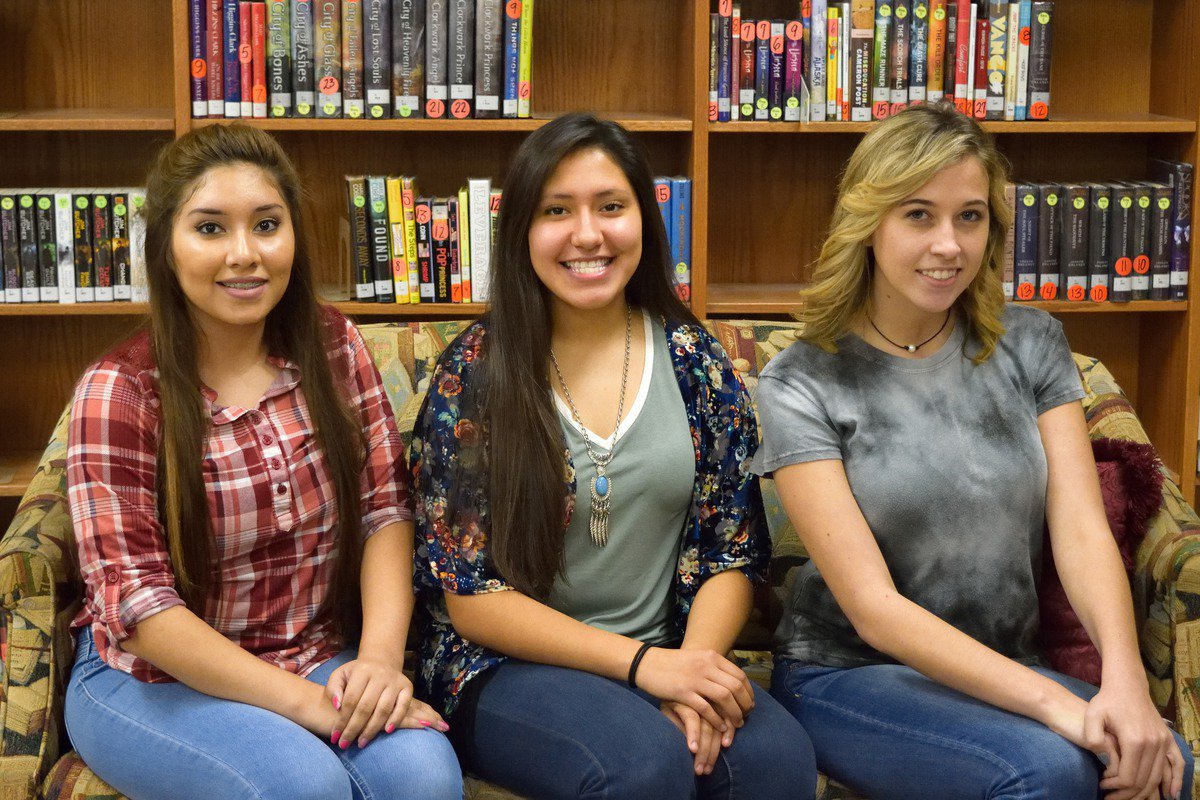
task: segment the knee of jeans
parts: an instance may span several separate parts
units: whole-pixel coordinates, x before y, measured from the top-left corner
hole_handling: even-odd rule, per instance
[[[1095,800],[1102,769],[1094,755],[1055,735],[1027,750],[1015,758],[1006,759],[1008,768],[993,792],[988,795],[989,800]]]
[[[352,800],[353,792],[349,775],[339,764],[313,764],[303,771],[293,775],[287,780],[275,781],[271,786],[256,786],[255,800]]]
[[[578,795],[581,800],[638,800],[652,796],[658,800],[690,800],[695,794],[694,760],[680,734],[647,744],[641,758],[616,764],[604,762],[592,755],[591,766],[583,775]]]
[[[390,769],[388,774],[398,785],[392,787],[384,794],[376,792],[378,796],[395,798],[410,797],[419,797],[425,800],[460,800],[463,796],[463,781],[461,768],[453,748],[446,737],[433,731],[410,731],[408,738],[409,747],[403,755],[404,769]]]

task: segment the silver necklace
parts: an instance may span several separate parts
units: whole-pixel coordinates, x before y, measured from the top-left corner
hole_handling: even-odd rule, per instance
[[[608,543],[610,507],[612,492],[612,482],[605,472],[615,453],[619,438],[629,367],[631,344],[631,327],[632,309],[627,305],[624,357],[619,401],[612,443],[607,453],[599,455],[594,451],[587,429],[583,424],[562,374],[552,347],[550,351],[550,358],[573,418],[582,434],[587,453],[595,468],[595,475],[590,482],[591,511],[589,526],[590,538],[595,546],[603,547]]]
[[[890,344],[897,348],[905,350],[910,353],[915,353],[922,347],[928,344],[940,335],[948,323],[951,315],[949,310],[946,317],[941,326],[932,336],[922,342],[915,344],[902,344],[894,341],[886,336],[878,327],[868,313],[867,317],[868,321],[877,334]]]

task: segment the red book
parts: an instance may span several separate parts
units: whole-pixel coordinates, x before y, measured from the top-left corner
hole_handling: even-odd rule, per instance
[[[251,118],[253,114],[253,84],[252,3],[247,0],[240,0],[239,5],[239,39],[238,56],[240,71],[241,98],[240,102],[242,118]]]
[[[956,51],[954,63],[955,67],[955,90],[954,99],[956,107],[963,113],[967,113],[974,98],[966,98],[969,76],[971,49],[971,11],[974,5],[970,0],[956,0]]]
[[[251,41],[252,47],[252,110],[254,118],[267,118],[266,47],[266,5],[264,0],[256,0],[252,5]]]
[[[974,118],[980,120],[986,120],[988,73],[987,67],[989,53],[988,40],[989,42],[990,23],[986,16],[977,20],[976,27],[974,100],[972,109]]]
[[[222,0],[207,0],[207,20],[205,38],[207,61],[207,82],[208,116],[224,117],[224,66]]]

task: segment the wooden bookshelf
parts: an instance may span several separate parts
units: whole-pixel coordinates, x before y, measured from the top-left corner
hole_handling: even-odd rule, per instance
[[[710,123],[707,118],[708,16],[717,0],[539,0],[535,22],[533,120],[263,120],[250,123],[272,131],[295,160],[311,197],[305,207],[318,285],[347,287],[341,225],[344,174],[415,174],[428,194],[449,194],[468,177],[488,175],[501,184],[513,153],[528,133],[566,110],[590,110],[621,122],[641,140],[656,174],[686,174],[693,179],[693,306],[704,316],[786,319],[827,229],[839,171],[869,124]],[[162,144],[194,127],[222,122],[190,119],[186,4],[177,0],[128,0],[124,2],[0,0],[0,186],[115,186],[140,184],[150,160]],[[1198,162],[1197,123],[1200,119],[1200,18],[1194,3],[1166,0],[1060,0],[1055,11],[1052,121],[987,123],[1019,177],[1044,180],[1145,179],[1151,155]],[[1195,498],[1200,388],[1200,291],[1193,286],[1189,303],[1035,303],[1061,318],[1073,349],[1102,358],[1121,382],[1168,466],[1180,474],[1186,498]],[[18,495],[77,377],[87,363],[145,321],[144,304],[0,305],[0,370],[6,391],[0,392],[0,465],[15,464],[0,497]],[[470,318],[484,311],[477,305],[415,305],[338,302],[336,307],[361,320]],[[741,0],[746,18],[789,18],[797,15],[797,0]]]
[[[31,450],[6,453],[0,451],[0,497],[21,497],[32,479],[41,455],[41,451]]]

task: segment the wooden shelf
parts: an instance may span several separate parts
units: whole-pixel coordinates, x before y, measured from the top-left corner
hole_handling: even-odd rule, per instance
[[[127,302],[87,302],[70,304],[48,303],[30,303],[0,304],[0,317],[10,316],[141,316],[148,313],[148,304]]]
[[[488,307],[484,304],[462,303],[395,304],[345,301],[332,301],[332,305],[343,313],[355,317],[399,317],[423,319],[457,319],[478,317]],[[66,304],[40,303],[0,304],[0,316],[142,316],[149,313],[148,303],[104,302]]]
[[[190,120],[194,128],[240,121],[270,131],[404,132],[528,132],[538,129],[555,116],[539,114],[535,117],[526,119],[383,119],[379,120],[338,118],[332,119],[301,118],[261,119],[212,118],[197,118]],[[616,121],[631,131],[646,132],[692,132],[693,122],[688,118],[635,113],[603,115]]]
[[[41,451],[21,451],[9,453],[0,453],[0,497],[19,497],[23,496],[33,476],[41,456]]]
[[[174,120],[170,109],[137,109],[78,108],[70,109],[14,110],[0,110],[0,131],[173,131]]]
[[[1148,133],[1164,134],[1197,132],[1197,123],[1193,120],[1151,114],[1129,114],[1125,115],[1100,115],[1092,116],[1078,115],[1040,122],[983,122],[983,127],[994,133],[1047,134],[1077,133],[1094,134],[1125,134]],[[709,133],[863,133],[870,130],[877,122],[826,122],[804,123],[761,122],[709,123]]]
[[[800,284],[709,284],[708,290],[707,314],[719,316],[730,316],[742,314],[757,315],[787,315],[796,309],[797,303],[796,295],[800,288]],[[1185,313],[1189,303],[1172,301],[1135,301],[1127,303],[1106,303],[1051,301],[1036,301],[1023,304],[1058,314],[1070,313],[1075,314],[1083,313],[1100,314],[1157,312],[1162,313]]]

